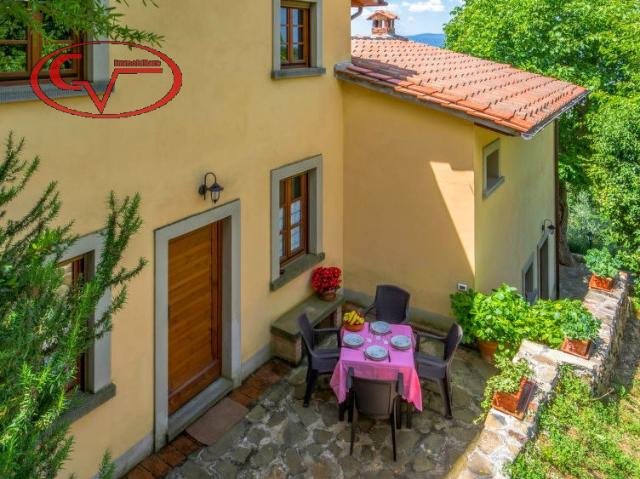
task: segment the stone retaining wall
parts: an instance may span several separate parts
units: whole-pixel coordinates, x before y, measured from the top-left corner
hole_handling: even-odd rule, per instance
[[[620,352],[623,333],[627,319],[633,314],[629,298],[630,278],[627,274],[622,273],[614,291],[610,293],[593,290],[589,290],[584,300],[584,304],[602,323],[600,334],[593,347],[591,358],[587,360],[529,341],[523,341],[515,359],[524,358],[531,364],[534,374],[531,379],[536,383],[538,388],[530,405],[528,413],[522,421],[493,409],[488,414],[483,428],[476,439],[466,450],[447,477],[451,479],[506,478],[505,466],[513,462],[527,442],[535,436],[537,429],[539,406],[551,398],[559,373],[560,365],[567,364],[574,366],[577,372],[589,380],[593,387],[595,393],[602,393],[609,388]]]

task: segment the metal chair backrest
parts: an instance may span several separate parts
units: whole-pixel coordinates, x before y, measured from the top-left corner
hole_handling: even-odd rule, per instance
[[[348,379],[348,388],[354,396],[355,406],[359,412],[367,416],[376,417],[388,417],[393,411],[397,398],[402,395],[403,385],[403,378],[402,374],[398,374],[398,380],[387,381],[366,379],[353,376],[353,370],[350,369]]]
[[[408,305],[410,298],[410,294],[406,291],[396,286],[390,285],[379,285],[376,289],[376,293],[374,303],[377,320],[384,321],[393,324],[403,323],[407,318]]]
[[[453,357],[461,342],[463,335],[463,331],[461,327],[456,322],[450,329],[446,337],[444,344],[444,359],[449,365],[453,358]]]
[[[310,323],[306,314],[302,313],[298,318],[298,323],[300,330],[304,346],[311,360],[311,358],[315,357],[314,350],[315,345],[314,338],[313,328]]]

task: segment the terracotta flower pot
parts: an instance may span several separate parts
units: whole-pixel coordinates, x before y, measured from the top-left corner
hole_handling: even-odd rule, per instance
[[[333,291],[325,291],[316,293],[318,294],[318,295],[321,300],[330,302],[335,300],[337,295],[335,290]]]
[[[523,377],[521,380],[519,390],[515,393],[495,392],[493,398],[492,407],[500,411],[513,416],[519,419],[522,419],[526,413],[530,401],[533,395],[535,385]]]
[[[486,361],[492,364],[494,363],[495,354],[499,345],[498,342],[490,341],[483,341],[479,340],[478,345],[480,352],[482,358]]]
[[[589,358],[589,352],[592,342],[590,341],[577,340],[565,338],[562,344],[561,349],[563,351],[570,354],[587,359]]]
[[[611,292],[613,289],[615,280],[612,278],[607,278],[598,276],[593,274],[589,282],[589,288],[596,289]]]

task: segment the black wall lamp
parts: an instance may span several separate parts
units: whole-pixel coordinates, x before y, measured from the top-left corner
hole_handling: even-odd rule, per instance
[[[556,228],[556,227],[551,220],[547,219],[545,219],[542,226],[542,231],[548,230],[551,235],[555,234]]]
[[[213,172],[209,172],[204,175],[203,183],[198,189],[200,196],[201,194],[206,201],[207,193],[211,192],[210,193],[212,202],[217,203],[220,198],[221,193],[224,189],[217,181],[217,176]],[[213,183],[208,187],[208,179],[210,176],[213,177]]]

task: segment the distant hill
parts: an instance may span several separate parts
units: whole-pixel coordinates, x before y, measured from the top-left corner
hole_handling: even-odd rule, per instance
[[[416,35],[408,36],[409,39],[413,41],[427,44],[433,46],[443,48],[445,43],[445,34],[431,33],[420,34]]]

